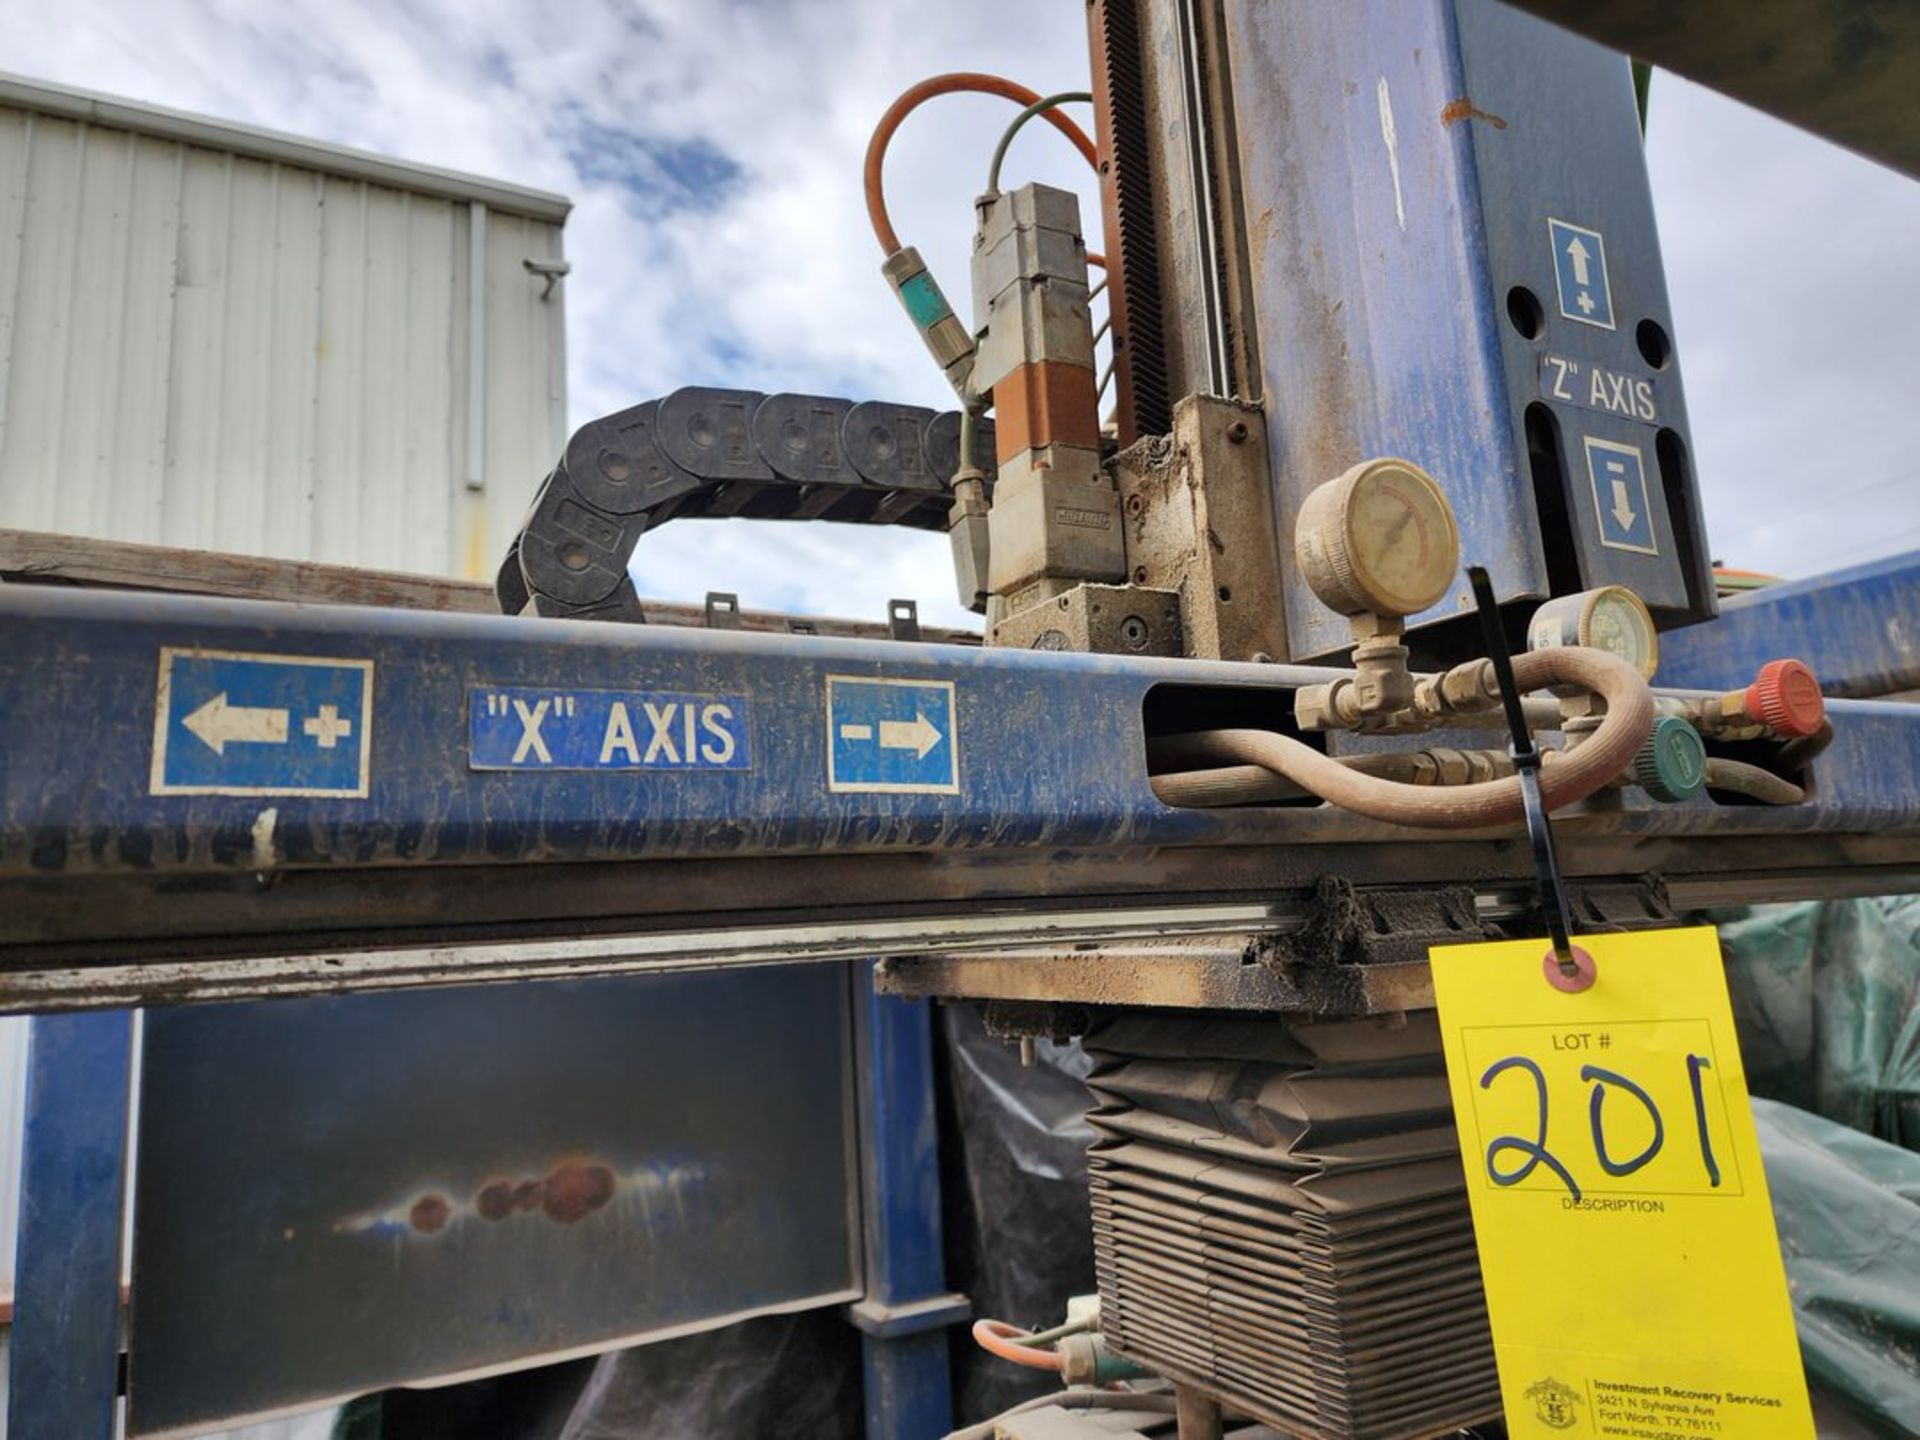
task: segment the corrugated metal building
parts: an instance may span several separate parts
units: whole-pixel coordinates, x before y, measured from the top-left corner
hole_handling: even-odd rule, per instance
[[[485,578],[565,436],[563,285],[554,281],[569,201],[557,195],[0,75],[0,526]]]
[[[491,579],[507,539],[566,437],[563,196],[0,74],[0,527]],[[0,1018],[0,1303],[11,1299],[26,1021]],[[325,1432],[322,1415],[248,1432],[254,1440]]]

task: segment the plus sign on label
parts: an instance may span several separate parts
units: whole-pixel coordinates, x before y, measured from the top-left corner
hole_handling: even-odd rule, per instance
[[[1599,231],[1550,218],[1548,224],[1554,262],[1560,314],[1566,318],[1608,330],[1616,329],[1603,237]]]
[[[1602,544],[1610,548],[1648,555],[1659,555],[1648,497],[1645,461],[1640,448],[1589,436],[1582,436]]]
[[[361,798],[369,794],[373,661],[204,650],[167,647],[160,654],[150,791],[154,794]]]
[[[829,791],[842,793],[959,794],[957,712],[953,682],[923,681],[827,676],[826,705]]]

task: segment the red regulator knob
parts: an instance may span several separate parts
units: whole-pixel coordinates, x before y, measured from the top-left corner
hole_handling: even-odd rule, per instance
[[[1749,719],[1764,725],[1778,737],[1790,739],[1810,737],[1818,733],[1825,721],[1824,699],[1817,679],[1807,664],[1795,659],[1778,659],[1766,663],[1746,692],[1745,707]]]

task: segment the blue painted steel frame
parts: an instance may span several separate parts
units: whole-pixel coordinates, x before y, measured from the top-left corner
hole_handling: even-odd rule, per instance
[[[946,1327],[967,1317],[967,1301],[946,1291],[930,1005],[875,993],[872,963],[855,966],[858,1047],[862,1112],[862,1146],[867,1295],[850,1314],[862,1331],[866,1433],[873,1440],[936,1440],[953,1427]]]
[[[989,851],[1326,842],[1428,836],[1369,825],[1328,809],[1174,810],[1156,800],[1147,779],[1144,704],[1165,683],[1272,693],[1275,715],[1286,713],[1291,688],[1331,677],[1320,669],[823,639],[476,616],[8,587],[0,593],[0,626],[10,638],[0,669],[0,875],[250,873],[260,869],[906,851]],[[149,794],[158,652],[163,645],[365,659],[374,663],[371,786],[365,799]],[[611,683],[634,690],[745,695],[752,708],[752,771],[475,771],[468,766],[466,712],[471,697],[497,685],[606,689]],[[1837,734],[1810,802],[1793,808],[1653,806],[1630,794],[1622,812],[1568,817],[1566,863],[1576,867],[1582,834],[1705,835],[1892,831],[1920,827],[1920,708],[1863,704],[1834,706]],[[959,793],[839,793],[828,788],[825,680],[836,675],[950,682],[956,687]]]
[[[1920,551],[1912,551],[1827,574],[1777,585],[1722,601],[1718,620],[1662,635],[1659,679],[1664,684],[1696,688],[1731,688],[1747,684],[1763,663],[1776,658],[1797,657],[1812,666],[1829,696],[1864,698],[1920,689]]]
[[[1629,584],[1659,612],[1711,607],[1707,578],[1693,538],[1699,508],[1692,481],[1656,454],[1684,452],[1688,435],[1677,365],[1649,368],[1633,339],[1641,319],[1672,329],[1627,60],[1492,0],[1229,0],[1225,3],[1249,290],[1283,554],[1298,510],[1312,489],[1368,456],[1403,455],[1431,471],[1452,501],[1465,560],[1488,567],[1502,603],[1609,583]],[[1597,265],[1618,315],[1605,328],[1559,310],[1551,218],[1605,235]],[[1582,437],[1639,450],[1645,490],[1634,507],[1647,530],[1629,543],[1609,537]],[[1317,601],[1297,567],[1282,575],[1293,656],[1339,656],[1352,644],[1346,622]],[[1545,356],[1573,363],[1584,385],[1601,372],[1646,385],[1644,412],[1542,386]],[[1463,576],[1410,626],[1453,624],[1472,607]],[[1523,287],[1544,309],[1527,331],[1508,318],[1508,294]],[[1535,479],[1534,447],[1557,457]]]
[[[897,850],[1085,849],[1380,838],[1327,811],[1193,812],[1160,806],[1146,782],[1143,702],[1155,686],[1172,683],[1272,692],[1278,710],[1292,687],[1326,677],[1328,671],[782,637],[8,587],[0,596],[9,649],[0,669],[0,873],[45,879],[62,873],[242,872],[259,869],[262,809],[275,809],[271,863],[322,867]],[[86,1434],[111,1402],[124,1146],[127,1016],[119,1013],[46,1019],[36,1027],[12,1406],[19,1434]],[[150,795],[157,656],[161,645],[370,660],[376,666],[372,782],[366,799]],[[946,1324],[957,1318],[938,1271],[938,1197],[931,1171],[925,1014],[895,999],[869,997],[874,1111],[872,1281],[867,1362],[875,1434],[939,1433]],[[476,772],[468,767],[466,713],[471,693],[495,685],[608,688],[747,695],[754,708],[755,770],[697,774]],[[1570,853],[1584,830],[1656,835],[1881,832],[1920,827],[1920,707],[1840,703],[1813,800],[1793,809],[1637,808],[1567,824]],[[825,682],[829,675],[950,681],[956,686],[961,786],[958,794],[839,794],[827,788]]]
[[[16,1261],[16,1302],[10,1353],[7,1434],[19,1437],[60,1437],[64,1440],[110,1440],[114,1433],[118,1370],[122,1216],[126,1171],[132,1038],[132,1011],[40,1016],[31,1023]]]

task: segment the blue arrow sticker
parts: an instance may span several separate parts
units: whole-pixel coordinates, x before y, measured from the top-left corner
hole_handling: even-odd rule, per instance
[[[374,666],[371,660],[323,658],[163,647],[160,658],[150,792],[157,795],[295,796],[357,798],[368,795]]]
[[[1599,231],[1550,218],[1548,222],[1561,316],[1606,330],[1616,329],[1603,237]]]
[[[1632,446],[1583,435],[1583,442],[1602,544],[1610,548],[1649,555],[1659,555],[1647,492],[1646,469],[1642,450]]]
[[[950,681],[880,680],[828,675],[826,689],[829,791],[844,793],[959,794],[957,716],[954,684]]]

